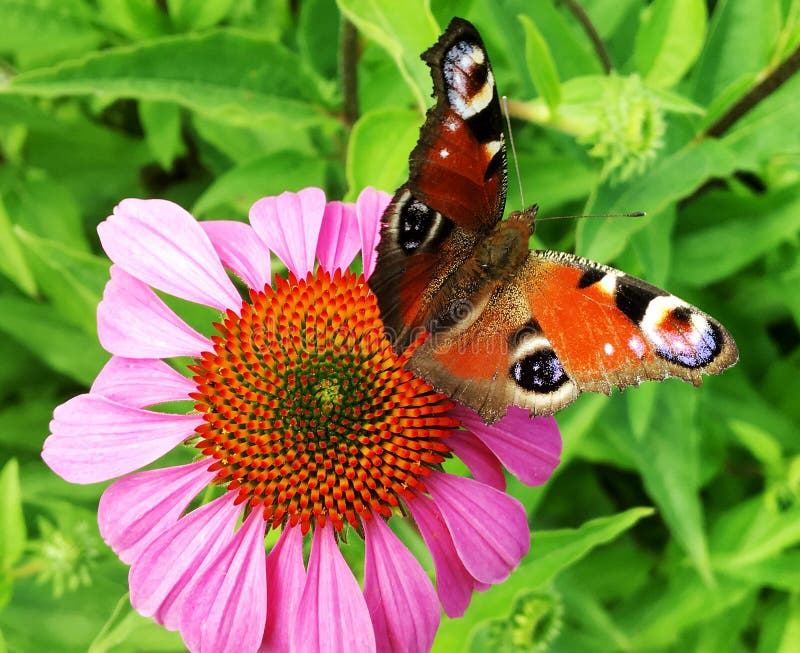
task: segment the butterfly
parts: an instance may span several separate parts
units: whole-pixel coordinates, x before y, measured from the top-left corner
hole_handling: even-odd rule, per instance
[[[503,221],[507,180],[506,150],[499,102],[489,58],[479,33],[470,22],[455,17],[435,45],[420,56],[431,68],[436,104],[428,110],[417,144],[409,156],[409,180],[398,189],[382,217],[375,270],[368,282],[378,301],[386,332],[399,352],[421,339],[406,366],[442,392],[475,410],[487,424],[502,418],[510,405],[528,408],[533,415],[549,415],[569,404],[583,391],[610,393],[612,387],[636,386],[642,381],[675,377],[700,385],[703,373],[718,373],[737,362],[738,350],[728,331],[715,319],[666,291],[613,268],[570,253],[528,249],[538,207],[514,211]]]

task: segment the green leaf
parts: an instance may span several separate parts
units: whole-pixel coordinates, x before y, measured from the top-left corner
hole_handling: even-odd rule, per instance
[[[56,309],[68,320],[92,336],[96,333],[96,309],[102,297],[102,293],[109,276],[110,263],[107,259],[74,249],[57,241],[40,238],[19,228],[15,231],[25,248],[31,261],[35,263],[33,267],[38,282],[42,290],[51,300]]]
[[[430,95],[431,82],[427,67],[419,59],[420,54],[436,42],[439,35],[439,28],[430,10],[429,4],[424,0],[409,0],[401,3],[394,0],[337,0],[340,11],[349,20],[367,37],[385,49],[395,62],[402,76],[413,91],[418,107],[423,111],[427,105],[426,99]]]
[[[418,112],[401,109],[380,109],[363,114],[353,127],[348,145],[346,171],[349,191],[347,196],[353,200],[365,186],[370,186],[391,192],[404,181],[408,173],[408,157],[416,142],[422,118]],[[391,138],[387,138],[387,134],[391,134]]]
[[[16,459],[10,459],[0,471],[0,567],[6,569],[11,568],[21,558],[27,537],[25,525],[19,476],[19,466]]]
[[[91,383],[109,356],[100,346],[95,337],[87,334],[56,316],[48,306],[7,294],[0,294],[0,314],[4,315],[0,323],[0,330],[24,346],[53,369],[87,386]]]
[[[21,247],[13,231],[13,227],[1,196],[0,197],[0,271],[10,279],[21,291],[30,296],[34,295],[37,291],[36,283],[32,272],[25,258]]]
[[[507,616],[516,595],[523,591],[529,591],[545,584],[561,571],[583,558],[593,549],[611,541],[653,512],[651,508],[634,508],[618,514],[594,519],[575,529],[536,532],[532,537],[531,551],[511,578],[502,584],[496,585],[486,592],[475,595],[464,617],[464,622],[475,624],[488,619]],[[463,626],[459,620],[449,620],[442,623],[432,650],[436,652],[465,650],[471,631]]]
[[[207,0],[166,0],[169,15],[174,25],[180,30],[202,30],[217,24],[229,14],[236,4],[236,0],[215,0],[211,2]]]
[[[644,176],[624,185],[600,188],[596,200],[585,208],[587,213],[610,213],[643,210],[653,215],[662,211],[669,205],[688,195],[710,177],[727,177],[736,169],[736,159],[726,146],[715,140],[707,140],[702,142],[690,144],[656,163]],[[632,234],[647,225],[644,220],[611,219],[602,220],[583,220],[577,227],[577,251],[588,258],[606,262],[616,257],[626,246]]]
[[[147,143],[157,162],[166,170],[170,170],[174,160],[186,152],[181,131],[181,119],[179,106],[175,103],[142,101],[139,105],[139,114]]]
[[[279,151],[255,158],[237,166],[219,177],[198,199],[192,210],[195,216],[207,215],[211,212],[225,206],[233,207],[236,214],[240,216],[246,216],[252,203],[261,197],[280,194],[285,191],[295,191],[308,186],[323,186],[326,166],[324,160],[291,151]]]
[[[111,30],[122,33],[136,40],[158,37],[167,33],[169,29],[169,22],[166,15],[157,4],[150,3],[139,0],[97,0],[99,17]]]
[[[647,9],[635,42],[634,57],[638,70],[648,84],[654,87],[669,88],[677,83],[696,60],[703,46],[706,28],[706,6],[704,0],[656,0]]]
[[[748,73],[756,75],[766,67],[776,43],[781,24],[781,0],[761,0],[757,2],[743,2],[739,0],[721,0],[716,3],[709,27],[707,40],[693,75],[694,98],[698,102],[705,105],[718,96],[732,83]]]
[[[0,444],[3,450],[17,452],[21,455],[33,455],[38,457],[52,415],[53,407],[57,402],[53,392],[42,383],[38,388],[38,392],[36,398],[27,398],[17,404],[7,400],[0,409]]]
[[[525,31],[526,39],[525,53],[528,71],[539,94],[545,101],[551,112],[555,112],[561,100],[561,91],[558,73],[549,48],[546,42],[533,21],[522,14],[519,18]]]
[[[101,42],[103,35],[97,28],[93,16],[93,8],[81,0],[0,0],[0,15],[3,19],[3,26],[0,30],[0,51],[13,53],[21,69],[52,63],[90,50]]]
[[[679,237],[676,242],[674,258],[682,263],[674,268],[674,276],[689,286],[703,286],[731,275],[771,251],[782,242],[792,240],[800,231],[800,185],[794,185],[778,193],[752,198],[714,195],[713,201],[709,198],[692,208],[693,212],[706,210],[710,207],[725,216],[725,221]]]
[[[107,100],[122,97],[146,100],[175,102],[192,110],[206,113],[235,124],[246,125],[262,122],[288,114],[301,124],[330,124],[333,120],[326,115],[317,82],[297,56],[279,44],[234,30],[222,30],[203,35],[187,35],[160,39],[132,46],[106,50],[77,61],[66,62],[56,67],[19,74],[4,90],[9,93],[46,97],[69,95],[94,95]]]

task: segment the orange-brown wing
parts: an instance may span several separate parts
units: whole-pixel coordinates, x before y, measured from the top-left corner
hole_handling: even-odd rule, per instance
[[[611,388],[637,385],[642,381],[676,377],[699,385],[703,373],[718,373],[737,362],[738,350],[729,333],[718,321],[675,296],[617,270],[567,253],[534,250],[512,282],[497,288],[481,314],[466,327],[433,336],[412,355],[411,367],[439,389],[475,409],[487,423],[501,418],[510,404],[525,407],[537,414],[550,414],[572,402],[581,391],[610,392]]]
[[[397,349],[406,349],[417,328],[430,329],[440,307],[436,303],[437,290],[470,256],[480,236],[502,218],[506,193],[506,158],[501,113],[489,59],[477,30],[467,21],[454,19],[436,44],[421,56],[431,67],[436,104],[429,110],[418,141],[409,158],[410,178],[397,192],[383,216],[376,269],[368,283],[378,298],[382,317]]]

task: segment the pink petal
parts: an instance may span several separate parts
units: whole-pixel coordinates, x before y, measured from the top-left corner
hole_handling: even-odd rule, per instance
[[[118,479],[107,488],[101,497],[98,509],[98,521],[101,534],[106,543],[115,551],[122,561],[129,564],[159,535],[177,521],[192,499],[215,478],[215,474],[208,471],[210,461],[205,459],[186,465],[140,472]]]
[[[286,192],[277,197],[260,198],[250,209],[250,222],[260,238],[298,278],[304,278],[313,268],[316,249],[326,203],[324,191],[318,188],[306,188],[296,193]]]
[[[231,541],[214,558],[202,574],[198,574],[186,594],[191,598],[184,603],[181,615],[181,633],[189,649],[194,653],[226,653],[253,652],[257,650],[263,636],[267,610],[267,591],[265,575],[265,553],[264,546],[265,524],[261,510],[253,510]]]
[[[153,287],[186,300],[214,307],[224,312],[228,308],[238,310],[242,303],[241,297],[229,279],[209,239],[194,218],[177,204],[164,200],[125,199],[115,207],[112,216],[98,226],[98,233],[104,250],[115,263],[135,277]]]
[[[197,356],[203,351],[210,351],[213,347],[209,340],[190,327],[181,319],[146,285],[116,266],[112,266],[110,279],[105,288],[103,298],[98,307],[98,336],[104,348],[115,355],[133,358],[162,358],[176,356]]]
[[[272,652],[279,653],[290,650],[290,641],[292,628],[306,581],[306,575],[303,559],[303,536],[299,527],[290,527],[286,525],[279,539],[267,557],[266,566],[267,594],[269,598],[269,604],[263,642],[259,652],[264,653]]]
[[[269,251],[250,225],[235,221],[207,221],[199,224],[210,239],[213,246],[224,266],[230,269],[246,283],[249,287],[259,291],[271,283],[271,271]]]
[[[91,393],[103,396],[114,401],[132,407],[146,407],[169,401],[189,400],[189,392],[196,392],[196,384],[190,379],[184,376],[159,359],[136,359],[113,356],[97,376],[91,388]]]
[[[391,200],[391,196],[368,186],[360,194],[356,203],[362,253],[363,271],[365,278],[369,278],[374,270],[377,254],[375,250],[380,239],[381,216]]]
[[[45,441],[42,457],[51,469],[70,482],[86,484],[107,480],[135,470],[156,460],[190,436],[203,419],[198,415],[180,415],[160,413],[126,406],[95,394],[84,394],[76,397],[57,407],[50,425],[51,434]]]
[[[463,427],[472,432],[494,453],[508,470],[527,485],[540,485],[547,481],[559,463],[562,443],[557,423],[553,417],[541,417],[531,418],[527,410],[515,407],[510,407],[505,417],[491,426],[485,425],[475,412],[459,404],[450,412],[461,421]]]
[[[200,507],[181,518],[149,544],[132,563],[129,580],[131,602],[135,609],[145,616],[151,617],[171,630],[177,629],[183,605],[194,600],[194,596],[186,592],[193,579],[204,571],[206,565],[213,564],[219,554],[233,540],[235,523],[242,508],[233,503],[233,493],[228,493]]]
[[[347,269],[354,259],[359,250],[361,245],[358,222],[355,205],[335,201],[327,204],[324,213],[318,241],[316,255],[323,270],[332,272],[338,268],[343,270]]]
[[[291,651],[313,651],[317,653],[351,653],[374,652],[376,647],[374,634],[369,612],[363,595],[353,574],[339,551],[330,526],[316,528],[314,532],[305,588],[301,598],[291,636]]]
[[[432,499],[418,493],[413,500],[406,503],[432,556],[436,573],[437,589],[443,609],[449,617],[454,618],[462,616],[469,604],[477,582],[464,566],[453,544],[453,540],[441,514]]]
[[[451,433],[447,440],[447,444],[452,448],[457,457],[465,463],[476,480],[502,491],[506,488],[505,478],[500,463],[494,454],[476,437],[472,433],[462,430],[456,430]]]
[[[459,556],[470,574],[483,583],[497,583],[507,578],[513,568],[517,566],[530,547],[530,537],[525,509],[519,501],[506,494],[472,479],[436,472],[425,478],[427,489],[441,512]]]
[[[427,653],[430,649],[440,621],[439,605],[432,583],[419,563],[405,546],[396,536],[381,517],[374,515],[372,519],[362,519],[365,535],[365,565],[364,594],[372,619],[378,651],[389,653]]]

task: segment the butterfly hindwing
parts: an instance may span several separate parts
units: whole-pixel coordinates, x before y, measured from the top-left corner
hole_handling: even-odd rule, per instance
[[[399,349],[404,349],[414,337],[413,327],[428,328],[441,307],[435,298],[436,290],[467,260],[477,243],[480,234],[502,218],[506,192],[506,157],[501,114],[489,58],[477,30],[467,21],[455,18],[437,43],[421,56],[431,67],[436,104],[429,110],[417,144],[409,158],[410,178],[396,193],[382,218],[381,239],[378,251],[381,262],[369,282],[378,299],[383,318]]]
[[[411,358],[411,368],[429,379],[439,389],[472,406],[488,423],[500,418],[508,405],[524,406],[537,414],[550,414],[572,402],[582,390],[609,393],[612,387],[622,388],[645,381],[676,377],[699,385],[703,373],[718,373],[734,363],[739,356],[733,339],[718,321],[682,300],[646,282],[609,267],[569,254],[551,251],[532,251],[514,278],[496,288],[480,315],[466,327],[451,333],[434,334]]]

